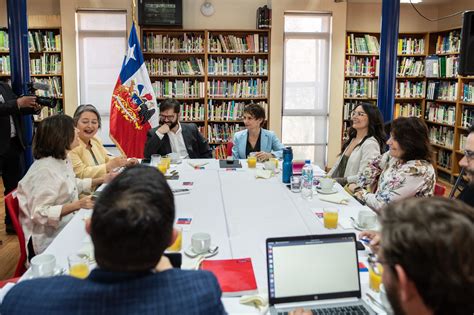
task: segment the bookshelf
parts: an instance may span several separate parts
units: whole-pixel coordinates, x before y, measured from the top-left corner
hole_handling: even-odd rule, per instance
[[[200,131],[208,140],[216,157],[225,157],[225,147],[235,132],[243,129],[243,107],[250,102],[259,103],[265,108],[268,122],[270,51],[270,31],[266,29],[250,30],[182,30],[143,28],[141,34],[145,61],[158,102],[171,96],[181,102],[181,121],[196,123]]]
[[[435,165],[439,178],[448,182],[453,182],[459,174],[460,170],[458,163],[463,156],[463,148],[467,135],[467,129],[474,121],[474,77],[460,77],[457,73],[460,43],[460,28],[428,33],[400,33],[398,42],[396,84],[396,93],[394,113],[394,118],[402,116],[408,117],[415,116],[423,118],[428,126],[430,139],[435,155]],[[347,126],[349,126],[350,112],[361,101],[376,102],[377,93],[365,93],[365,89],[373,87],[362,80],[378,80],[378,51],[368,49],[375,44],[367,42],[379,40],[379,33],[371,33],[352,31],[347,31],[345,65],[344,100],[342,140],[345,139]]]
[[[0,81],[7,81],[10,79],[11,71],[10,65],[9,46],[8,30],[5,28],[0,28]]]

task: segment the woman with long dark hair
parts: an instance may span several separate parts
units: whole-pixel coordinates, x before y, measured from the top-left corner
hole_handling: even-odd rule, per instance
[[[390,137],[388,141],[389,151],[370,162],[359,178],[357,184],[350,184],[348,188],[359,200],[365,201],[368,206],[378,211],[386,204],[393,201],[410,197],[425,197],[433,195],[436,176],[432,162],[432,152],[426,124],[420,119],[415,117],[403,117],[394,120],[391,125]]]
[[[354,109],[351,114],[352,125],[348,132],[349,136],[348,140],[344,143],[341,153],[333,168],[329,171],[328,176],[334,178],[342,185],[349,183],[355,183],[362,172],[371,160],[378,156],[382,153],[386,139],[383,126],[382,116],[377,106],[367,103],[362,103]]]

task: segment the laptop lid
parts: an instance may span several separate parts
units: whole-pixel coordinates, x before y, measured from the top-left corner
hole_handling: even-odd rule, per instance
[[[352,233],[343,233],[341,234],[317,235],[271,238],[266,239],[267,271],[267,276],[269,300],[270,305],[285,303],[343,298],[361,298],[361,292],[358,268],[358,259],[356,245],[356,235]]]

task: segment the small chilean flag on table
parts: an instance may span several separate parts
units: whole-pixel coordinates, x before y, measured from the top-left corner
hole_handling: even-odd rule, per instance
[[[159,111],[157,106],[156,99],[144,60],[136,33],[135,24],[132,24],[128,45],[127,53],[124,59],[120,73],[112,95],[110,115],[110,137],[126,157],[133,157],[142,158],[143,156],[147,131],[151,128],[157,127],[159,122]]]

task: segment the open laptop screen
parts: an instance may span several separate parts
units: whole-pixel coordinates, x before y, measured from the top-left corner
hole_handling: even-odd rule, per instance
[[[294,237],[267,239],[267,258],[269,293],[270,302],[278,303],[348,297],[360,297],[360,289],[357,253],[354,233],[340,234]]]

